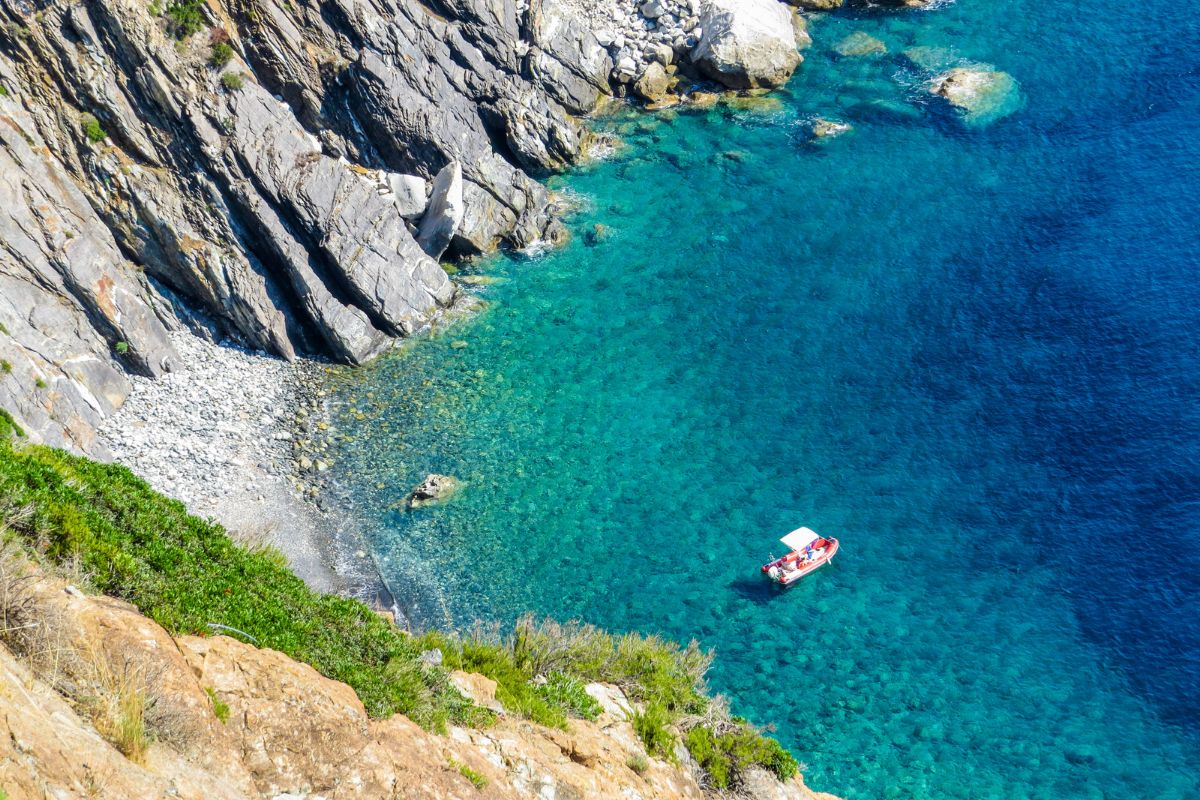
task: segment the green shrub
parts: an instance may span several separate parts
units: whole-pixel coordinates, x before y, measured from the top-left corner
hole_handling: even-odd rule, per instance
[[[578,678],[565,672],[556,671],[549,674],[546,684],[538,689],[548,704],[562,708],[572,715],[583,719],[594,720],[602,713],[603,709],[599,702],[586,692],[584,682]]]
[[[240,91],[244,86],[244,81],[240,74],[228,73],[221,77],[221,85],[228,91]]]
[[[90,142],[94,143],[98,143],[107,138],[107,134],[100,125],[98,120],[90,114],[84,114],[81,119],[82,131]]]
[[[128,353],[129,349],[129,344],[123,341],[115,343],[114,349],[117,353],[123,355]]]
[[[6,374],[11,373],[13,368],[11,363],[6,360],[0,359],[0,369]]]
[[[48,384],[42,378],[38,378],[35,383],[36,387],[42,389],[48,388]]]
[[[6,89],[3,85],[0,85],[0,96],[7,98],[9,97],[8,91]]]
[[[202,30],[205,26],[204,18],[200,8],[202,0],[183,0],[179,2],[174,2],[167,6],[166,13],[169,18],[168,29],[170,33],[178,39],[185,39]]]
[[[325,676],[350,684],[374,718],[404,712],[428,730],[442,731],[449,722],[470,726],[488,724],[494,716],[461,697],[442,669],[421,666],[414,642],[359,601],[313,593],[300,579],[265,556],[237,547],[218,525],[188,515],[183,505],[160,495],[123,467],[96,463],[45,447],[14,448],[0,443],[0,496],[36,510],[16,528],[25,541],[53,562],[76,559],[94,575],[96,590],[131,602],[173,634],[208,634],[208,623],[224,624],[245,631],[262,644],[309,664]]]
[[[9,412],[0,407],[0,442],[7,442],[14,434],[18,437],[24,437],[26,432],[17,424]]]
[[[650,766],[648,758],[643,754],[638,753],[629,756],[626,760],[626,766],[639,776],[643,778],[648,771]]]
[[[630,720],[635,732],[643,742],[650,754],[668,761],[676,762],[674,751],[675,738],[668,729],[671,719],[666,709],[659,704],[651,704],[640,713],[635,712]]]
[[[488,786],[489,781],[485,776],[469,767],[469,766],[452,758],[448,758],[447,763],[451,768],[456,770],[470,781],[474,785],[477,790],[481,791]]]
[[[728,788],[737,774],[752,765],[758,764],[772,772],[782,781],[790,779],[798,770],[799,765],[787,750],[772,738],[764,737],[742,720],[735,720],[736,730],[718,735],[708,728],[698,727],[688,730],[684,740],[685,745],[692,756],[709,775],[715,787],[721,789]]]
[[[205,687],[205,691],[208,695],[213,703],[214,712],[217,717],[223,724],[227,724],[230,712],[230,708],[227,704],[220,700],[213,689],[209,687]]]
[[[227,42],[218,42],[212,45],[209,61],[210,65],[216,69],[221,69],[227,65],[234,55],[234,50]]]
[[[9,336],[9,332],[7,328],[1,323],[0,324],[0,333],[2,333]]]

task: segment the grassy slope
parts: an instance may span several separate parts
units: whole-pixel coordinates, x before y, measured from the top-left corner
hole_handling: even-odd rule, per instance
[[[440,646],[448,667],[481,672],[500,682],[499,698],[506,708],[547,725],[564,727],[569,716],[594,718],[600,709],[582,690],[583,681],[604,680],[622,685],[646,710],[634,722],[649,751],[673,761],[671,724],[689,729],[684,741],[719,786],[728,785],[739,769],[758,762],[785,779],[796,771],[796,761],[773,740],[762,736],[742,721],[713,715],[714,704],[705,694],[702,677],[710,659],[694,646],[684,649],[656,637],[612,636],[588,627],[522,621],[511,636],[450,637],[433,631],[415,640],[386,622],[360,602],[316,593],[268,554],[250,552],[234,544],[219,525],[188,515],[183,505],[157,493],[123,466],[101,464],[45,447],[12,447],[0,436],[0,523],[11,509],[32,508],[12,527],[41,557],[57,563],[77,558],[91,575],[94,590],[125,599],[174,634],[208,634],[210,622],[233,627],[355,689],[372,717],[403,713],[429,730],[444,731],[446,724],[488,725],[493,714],[466,702],[450,684],[446,669],[426,667],[417,659],[422,650]],[[549,680],[536,686],[538,675]]]

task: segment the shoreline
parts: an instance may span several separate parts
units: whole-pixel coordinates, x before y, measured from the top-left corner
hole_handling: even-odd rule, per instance
[[[183,363],[178,370],[156,380],[133,377],[133,390],[121,409],[105,421],[98,433],[113,455],[113,461],[126,467],[161,493],[183,503],[191,514],[220,523],[235,541],[274,545],[288,557],[291,570],[315,591],[355,597],[375,605],[390,606],[390,595],[362,541],[362,533],[350,512],[351,499],[338,493],[325,476],[328,409],[324,390],[318,387],[325,364],[305,358],[292,362],[227,343],[212,343],[185,331],[170,334]]]

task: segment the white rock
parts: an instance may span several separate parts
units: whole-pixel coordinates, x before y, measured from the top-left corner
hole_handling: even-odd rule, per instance
[[[802,59],[799,53],[790,9],[776,0],[703,0],[699,15],[701,26],[692,33],[700,40],[692,55],[693,62],[710,77],[732,88],[776,87],[786,82]]]

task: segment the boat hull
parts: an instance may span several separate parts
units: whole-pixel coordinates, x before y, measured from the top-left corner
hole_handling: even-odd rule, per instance
[[[816,571],[830,562],[839,549],[839,543],[837,539],[825,539],[826,546],[812,561],[803,561],[804,554],[794,551],[761,567],[761,571],[775,582],[785,586],[793,584]],[[787,569],[791,565],[795,566],[791,569]]]

